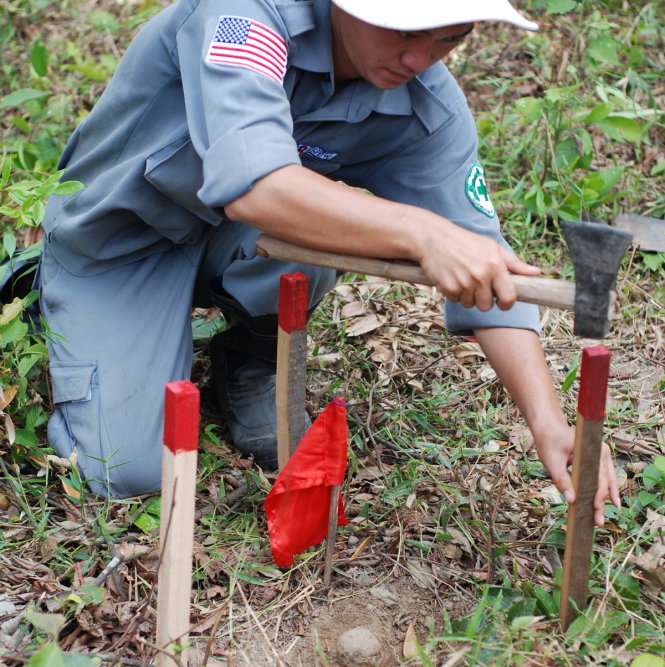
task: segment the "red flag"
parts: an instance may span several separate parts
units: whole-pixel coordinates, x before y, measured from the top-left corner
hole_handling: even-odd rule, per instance
[[[334,399],[313,423],[278,476],[264,503],[273,558],[279,567],[287,567],[293,564],[293,556],[322,541],[327,535],[330,500],[330,487],[343,483],[347,459],[347,426],[344,400]],[[338,525],[347,525],[340,494]]]

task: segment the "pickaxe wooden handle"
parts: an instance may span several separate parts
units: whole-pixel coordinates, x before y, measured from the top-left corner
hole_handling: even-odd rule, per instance
[[[257,240],[257,252],[262,256],[279,260],[292,261],[335,269],[340,271],[361,273],[426,285],[432,285],[431,281],[417,264],[405,261],[377,259],[369,257],[348,255],[311,249],[262,234]],[[547,278],[522,276],[511,274],[511,278],[516,287],[518,300],[561,309],[575,310],[575,283],[568,281]]]

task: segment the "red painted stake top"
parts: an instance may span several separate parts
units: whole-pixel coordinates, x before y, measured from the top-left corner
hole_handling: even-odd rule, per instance
[[[611,353],[604,345],[592,347],[587,347],[583,349],[578,402],[578,412],[584,419],[592,421],[602,421],[605,415],[605,406]]]
[[[290,274],[281,274],[280,279],[279,308],[278,323],[279,327],[286,333],[291,333],[292,331],[306,328],[307,318],[308,277],[302,273],[297,272]]]
[[[198,447],[199,423],[199,410],[200,400],[199,391],[190,380],[168,382],[165,387],[164,432],[164,445],[170,449],[174,454],[184,451],[195,451]]]

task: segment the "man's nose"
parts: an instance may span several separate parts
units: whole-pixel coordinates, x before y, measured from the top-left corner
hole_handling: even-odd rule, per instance
[[[427,49],[421,48],[413,48],[403,52],[401,59],[403,65],[407,67],[416,74],[421,72],[428,68],[434,61]]]

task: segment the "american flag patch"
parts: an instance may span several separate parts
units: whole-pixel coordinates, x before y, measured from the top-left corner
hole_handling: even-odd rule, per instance
[[[276,32],[270,28],[252,19],[234,16],[221,16],[205,59],[207,63],[231,65],[248,68],[266,75],[279,83],[283,81],[286,72],[287,58],[287,48],[285,40]]]

